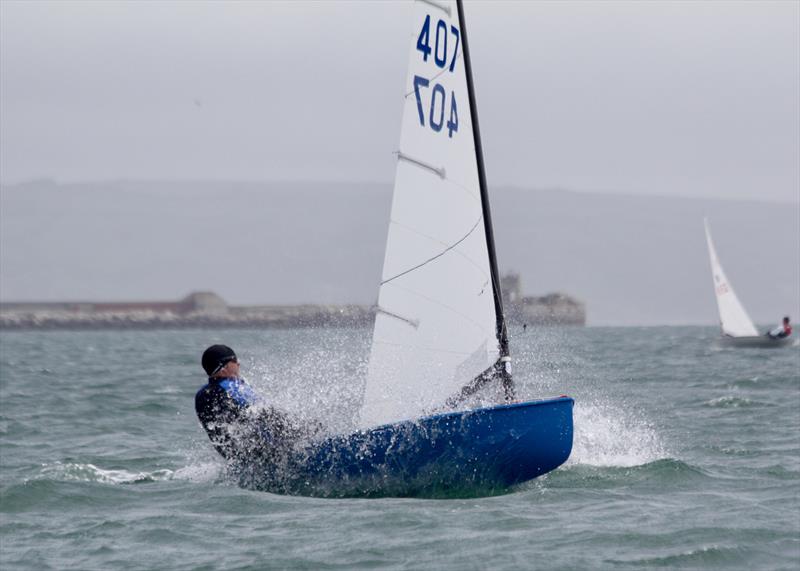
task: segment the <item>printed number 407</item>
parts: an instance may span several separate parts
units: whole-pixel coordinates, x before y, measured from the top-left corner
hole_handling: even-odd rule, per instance
[[[440,132],[444,124],[444,117],[446,102],[446,93],[444,87],[437,82],[433,87],[431,95],[428,121],[431,128],[436,132]],[[414,89],[419,116],[420,124],[425,127],[425,112],[423,108],[422,96],[420,88],[428,88],[430,83],[428,79],[415,75],[414,78]],[[451,139],[454,132],[458,132],[458,119],[457,106],[454,92],[451,91],[450,98],[450,109],[449,118],[446,123],[448,131],[448,135]]]
[[[423,55],[423,61],[428,61],[428,57],[433,53],[433,58],[436,65],[440,68],[444,69],[447,64],[448,56],[448,34],[447,25],[442,19],[437,22],[433,47],[431,47],[431,16],[427,15],[422,28],[418,37],[416,47]],[[452,58],[449,67],[450,72],[454,72],[460,39],[460,32],[455,26],[451,26],[450,31],[453,35],[455,39],[455,45],[452,54]]]

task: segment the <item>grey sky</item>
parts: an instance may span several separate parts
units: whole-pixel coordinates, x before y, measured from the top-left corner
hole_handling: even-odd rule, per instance
[[[115,179],[355,180],[389,182],[393,177],[410,35],[408,2],[0,2],[0,179],[7,184],[44,176],[63,181]],[[800,196],[800,1],[718,2],[467,2],[466,14],[473,54],[478,102],[490,183],[530,188],[555,187],[643,194],[726,197],[798,202]]]

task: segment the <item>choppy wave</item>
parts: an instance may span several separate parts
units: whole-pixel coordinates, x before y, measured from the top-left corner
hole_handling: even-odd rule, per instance
[[[104,469],[90,463],[65,463],[58,462],[43,466],[36,479],[48,479],[60,481],[69,481],[92,482],[111,484],[134,484],[167,480],[172,479],[174,472],[167,469],[157,470],[150,472],[135,472],[117,469]]]
[[[109,469],[99,467],[91,463],[57,462],[43,466],[37,475],[29,480],[43,480],[84,482],[119,485],[130,484],[139,484],[175,480],[179,480],[195,482],[205,482],[218,480],[224,473],[224,466],[219,463],[207,463],[193,464],[176,470],[162,469],[147,471],[133,471],[121,469]]]
[[[3,335],[4,360],[0,436],[0,529],[5,567],[17,569],[232,568],[342,568],[523,569],[535,566],[559,569],[796,569],[800,556],[797,488],[800,481],[797,411],[799,351],[715,351],[697,348],[705,330],[669,328],[644,334],[636,329],[589,328],[566,332],[551,350],[539,351],[533,334],[513,339],[531,356],[527,389],[535,395],[568,393],[576,399],[573,455],[565,466],[498,496],[433,502],[416,498],[324,499],[280,495],[243,489],[215,453],[194,415],[192,396],[200,383],[197,350],[215,341],[233,345],[251,365],[247,372],[270,402],[289,405],[344,432],[360,388],[370,331],[208,331],[91,333],[34,332]],[[140,371],[143,353],[160,372]]]
[[[712,408],[741,408],[757,406],[761,406],[761,404],[748,398],[733,396],[729,395],[727,396],[719,397],[708,401],[704,403],[704,406]]]
[[[635,466],[598,466],[573,464],[549,475],[546,480],[542,480],[537,484],[552,488],[564,488],[585,490],[612,489],[623,485],[627,486],[643,483],[648,487],[657,486],[672,486],[679,483],[698,482],[696,481],[712,478],[699,467],[676,459],[667,458]]]
[[[741,562],[742,549],[717,545],[710,545],[673,554],[656,557],[638,558],[634,560],[608,560],[609,563],[620,566],[629,566],[653,568],[665,568],[670,569],[709,565],[714,566],[727,564],[738,568]]]

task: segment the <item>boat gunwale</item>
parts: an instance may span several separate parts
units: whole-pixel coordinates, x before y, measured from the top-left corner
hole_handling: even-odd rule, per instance
[[[506,411],[516,409],[529,408],[557,404],[569,404],[574,407],[575,399],[566,395],[559,395],[561,396],[520,402],[503,403],[474,409],[467,409],[456,411],[450,411],[423,416],[415,419],[408,419],[395,422],[378,425],[360,430],[359,432],[364,433],[378,431],[385,429],[395,429],[399,426],[404,425],[417,425],[423,422],[433,420],[437,421],[445,419],[463,417],[469,415],[481,414],[496,411]]]

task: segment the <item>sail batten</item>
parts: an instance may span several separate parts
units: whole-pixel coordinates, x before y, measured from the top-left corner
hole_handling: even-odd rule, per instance
[[[449,16],[453,13],[450,6],[446,5],[442,2],[435,0],[418,0],[433,7],[443,11]]]
[[[442,167],[437,167],[419,159],[414,158],[399,151],[398,152],[398,159],[406,161],[412,164],[429,171],[438,176],[442,179],[446,179],[446,170]]]

